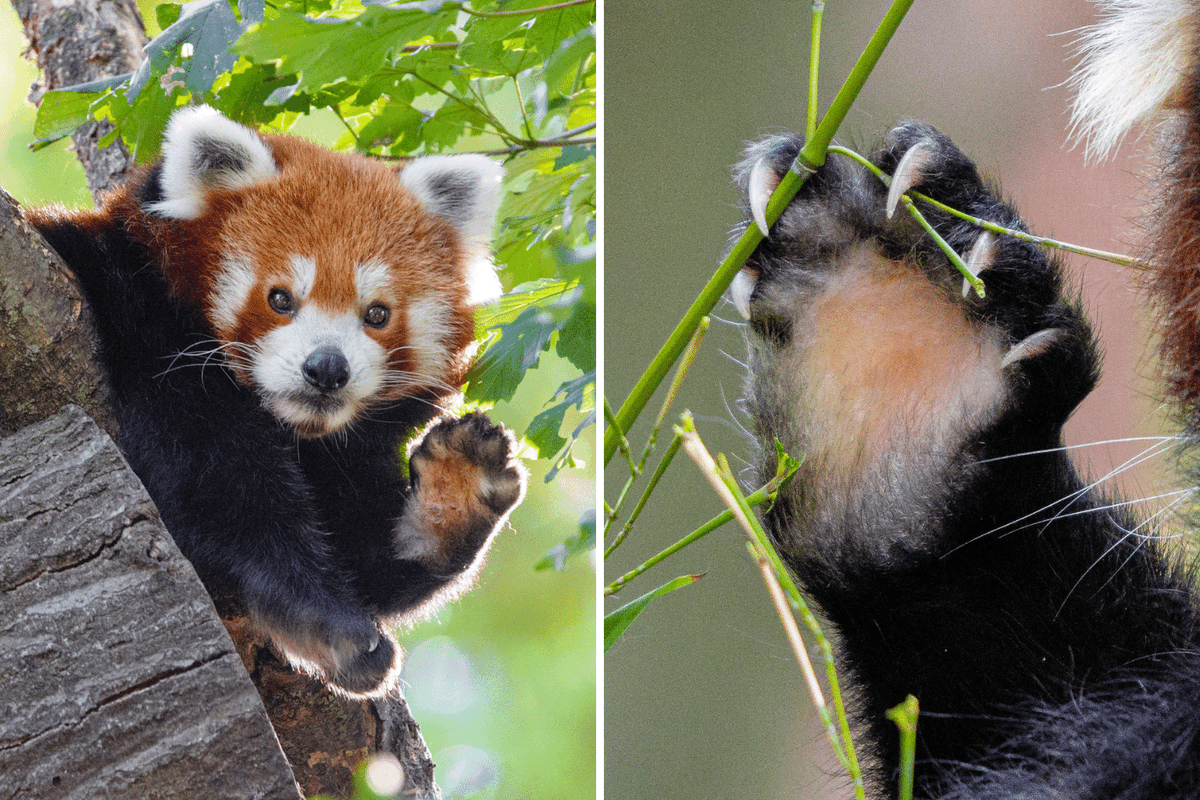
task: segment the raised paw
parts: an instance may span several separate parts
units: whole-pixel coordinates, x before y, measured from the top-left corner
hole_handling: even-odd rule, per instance
[[[834,154],[810,177],[747,262],[729,294],[752,329],[747,404],[764,451],[761,477],[774,475],[773,439],[807,461],[773,514],[811,519],[807,531],[838,531],[837,538],[858,527],[848,518],[863,511],[864,497],[923,496],[914,487],[936,486],[948,465],[985,441],[984,433],[1013,418],[1032,428],[1059,425],[1093,385],[1096,361],[1090,333],[1076,305],[1063,297],[1061,267],[1033,244],[1004,234],[990,233],[919,198],[914,204],[937,233],[985,281],[986,297],[962,293],[963,277],[935,239],[909,212],[902,195],[916,191],[967,214],[1010,229],[1024,230],[1023,223],[981,178],[973,163],[940,133],[921,123],[906,123],[892,130],[870,160],[890,177],[890,187],[856,161]],[[760,210],[801,147],[800,137],[785,134],[752,144],[734,175],[744,195],[749,224],[762,225]],[[881,519],[916,511],[899,503],[881,513]],[[897,516],[894,531],[903,531],[905,517]],[[889,547],[884,539],[869,545]]]
[[[470,567],[523,495],[526,483],[526,472],[516,457],[517,445],[514,436],[501,425],[493,424],[484,413],[472,413],[460,419],[446,419],[435,424],[408,456],[413,484],[413,496],[396,528],[393,550],[398,558],[415,560],[446,576]]]
[[[933,334],[943,326],[943,339],[958,338],[958,316],[1000,349],[999,362],[1003,369],[1052,352],[1065,363],[1058,369],[1079,377],[1075,394],[1089,390],[1094,370],[1089,354],[1090,334],[1075,303],[1063,300],[1062,267],[1031,242],[985,230],[922,199],[914,205],[948,245],[986,285],[985,298],[977,297],[934,237],[908,212],[903,195],[918,192],[966,214],[1004,228],[1024,231],[1024,223],[980,176],[974,164],[947,138],[924,123],[908,122],[894,128],[870,160],[890,178],[890,187],[852,159],[833,153],[824,167],[812,175],[730,287],[731,300],[762,337],[784,343],[818,299],[836,295],[851,303],[856,314],[906,314]],[[790,133],[753,143],[735,173],[751,217],[759,224],[766,202],[803,143]],[[938,307],[947,312],[940,324],[927,316]],[[859,308],[861,302],[873,304],[869,312]]]

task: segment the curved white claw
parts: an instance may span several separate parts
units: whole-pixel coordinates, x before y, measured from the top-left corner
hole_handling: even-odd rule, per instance
[[[1068,335],[1066,330],[1055,328],[1050,328],[1035,332],[1011,348],[1003,358],[1001,362],[1001,368],[1003,369],[1018,361],[1043,354],[1058,340]]]
[[[972,276],[977,277],[984,271],[990,268],[994,255],[996,238],[991,232],[983,231],[975,241],[965,263]],[[964,276],[962,295],[966,297],[970,288],[970,283]]]
[[[750,320],[750,300],[758,275],[751,270],[743,268],[734,277],[729,288],[730,297],[735,307],[744,319]]]
[[[991,267],[994,256],[996,237],[990,231],[983,231],[976,239],[966,261],[967,266],[973,275],[977,276]]]
[[[929,139],[923,139],[908,149],[898,164],[892,177],[887,200],[886,208],[887,218],[892,218],[903,194],[915,185],[919,184],[934,152],[933,140]]]
[[[769,227],[766,220],[765,212],[771,196],[779,182],[779,178],[765,157],[759,159],[752,168],[749,178],[748,187],[748,198],[752,217],[764,237],[769,236]]]

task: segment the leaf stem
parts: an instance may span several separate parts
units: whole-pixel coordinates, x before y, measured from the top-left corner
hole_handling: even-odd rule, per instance
[[[515,75],[511,77],[514,87],[526,134],[526,142],[531,142],[536,140],[528,115],[523,95],[518,78]]]
[[[719,468],[699,438],[690,416],[685,415],[678,430],[684,434],[684,448],[697,464],[750,537],[752,551],[761,563],[768,562],[776,580],[776,585],[786,590],[789,605],[800,616],[816,639],[821,649],[837,718],[837,727],[811,672],[811,665],[801,647],[797,655],[803,669],[807,663],[806,681],[810,687],[817,685],[818,689],[812,698],[834,750],[852,778],[858,800],[865,800],[865,787],[853,744],[834,662],[832,648],[815,617],[808,608],[761,525],[750,511],[749,506],[722,455]],[[781,462],[776,476],[786,480],[786,457],[777,444]]]
[[[627,480],[616,503],[611,510],[611,515],[605,526],[605,537],[615,517],[619,514],[633,482],[642,471],[654,447],[659,433],[671,406],[686,375],[694,360],[709,324],[707,317],[696,332],[677,368],[640,460]],[[659,480],[666,465],[678,450],[679,442],[675,441],[671,444],[672,449],[657,470],[641,499],[623,528],[617,539],[605,553],[606,560],[628,535],[636,518]]]
[[[913,788],[917,725],[919,713],[919,706],[917,698],[910,694],[902,703],[888,710],[885,715],[896,724],[899,730],[900,742],[900,767],[898,793],[899,800],[912,800]]]
[[[620,424],[614,415],[606,397],[603,403],[604,415],[609,429],[614,430],[618,438],[620,449],[630,468],[632,475],[636,476],[638,473],[637,468],[633,461],[629,443]]]
[[[910,190],[907,194],[914,199],[931,205],[946,213],[969,222],[980,228],[997,234],[1004,235],[1052,249],[1057,249],[1126,266],[1134,266],[1139,263],[1136,258],[1122,254],[1109,252],[1064,242],[1050,238],[1038,236],[1022,231],[1005,227],[955,209],[922,193]],[[878,168],[865,157],[851,149],[839,146],[830,146],[828,152],[851,158],[870,171],[886,185],[890,187],[891,177]]]
[[[659,563],[715,530],[723,526],[734,519],[734,512],[727,510],[718,515],[697,529],[606,586],[604,592],[605,597],[616,594],[629,582]],[[752,506],[772,502],[778,487],[769,483],[746,498],[747,504]]]
[[[468,109],[483,116],[496,130],[497,134],[507,142],[522,142],[521,137],[512,134],[494,114],[490,112],[484,104],[474,105],[458,95],[447,90],[442,86],[422,76],[414,71],[402,70],[394,70],[407,74],[411,74],[414,79],[419,81]]]
[[[605,560],[620,546],[631,531],[633,526],[667,468],[679,450],[682,441],[678,434],[673,440],[638,501],[618,536],[605,552],[604,556]],[[613,511],[614,515],[619,512],[620,505],[624,499],[624,494]]]
[[[579,5],[594,4],[596,0],[568,0],[568,1],[552,5],[534,8],[509,11],[480,12],[472,9],[465,3],[450,4],[471,16],[484,17],[527,16]]]

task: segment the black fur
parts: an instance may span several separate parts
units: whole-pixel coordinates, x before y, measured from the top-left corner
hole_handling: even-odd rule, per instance
[[[852,676],[862,739],[875,756],[874,782],[880,794],[894,797],[899,756],[897,732],[884,713],[911,693],[920,699],[916,780],[918,797],[970,798],[1200,798],[1200,661],[1196,591],[1143,526],[1085,483],[1061,448],[1063,423],[1096,382],[1099,357],[1079,304],[1064,294],[1061,266],[1038,248],[1006,236],[998,239],[991,269],[983,273],[987,299],[960,298],[961,278],[929,238],[901,209],[891,221],[883,214],[887,190],[859,165],[833,154],[826,166],[810,179],[747,265],[759,275],[751,300],[751,364],[747,398],[762,446],[760,478],[775,474],[773,439],[779,437],[794,456],[805,456],[805,420],[792,419],[797,405],[784,385],[798,361],[786,358],[828,273],[842,269],[848,249],[863,243],[923,274],[975,325],[1009,348],[1043,329],[1058,331],[1047,347],[1002,369],[1003,397],[986,415],[958,420],[952,448],[926,452],[927,442],[902,439],[901,468],[928,478],[865,476],[841,506],[832,502],[820,464],[807,463],[765,520],[785,560],[838,631],[842,665]],[[1008,227],[1024,228],[1015,212],[981,181],[973,164],[944,137],[921,123],[907,123],[892,131],[872,161],[890,175],[907,149],[925,139],[937,153],[914,188],[954,207]],[[737,175],[745,192],[750,168],[763,157],[781,174],[801,145],[796,136],[782,136],[752,145]],[[947,241],[964,256],[980,232],[974,226],[922,205],[921,209]],[[822,376],[801,373],[805,386]]]
[[[112,385],[122,451],[157,503],[162,519],[211,592],[231,592],[266,629],[343,654],[341,671],[321,676],[351,693],[369,693],[385,688],[399,664],[399,648],[379,620],[411,621],[429,612],[429,604],[461,581],[519,495],[523,479],[511,458],[516,446],[509,434],[480,415],[437,423],[426,438],[451,436],[466,424],[477,438],[494,443],[485,455],[459,453],[515,492],[483,500],[499,508],[464,532],[454,558],[444,562],[398,557],[393,551],[398,521],[413,513],[420,476],[415,467],[411,485],[400,470],[403,442],[441,413],[439,397],[414,395],[390,406],[374,407],[343,430],[320,439],[301,439],[264,408],[253,390],[237,383],[219,354],[191,355],[217,345],[201,313],[174,300],[147,247],[130,236],[122,219],[82,227],[70,219],[40,221],[39,230],[75,273],[96,316],[105,370]],[[133,194],[148,203],[160,195],[158,167]]]

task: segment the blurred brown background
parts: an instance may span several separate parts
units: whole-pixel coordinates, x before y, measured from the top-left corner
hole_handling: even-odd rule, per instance
[[[605,7],[605,394],[615,409],[713,270],[738,214],[727,172],[745,141],[775,130],[804,127],[810,4],[801,2],[730,2],[702,4],[677,0],[608,0]],[[653,605],[605,658],[605,794],[611,798],[838,798],[851,796],[821,731],[758,573],[734,528],[717,531],[605,602],[606,612],[681,574],[707,572],[705,579]],[[916,2],[841,130],[840,141],[868,151],[892,124],[905,116],[925,119],[950,136],[990,175],[999,179],[1034,231],[1091,247],[1128,252],[1134,247],[1144,136],[1102,164],[1087,164],[1068,139],[1069,73],[1076,30],[1094,21],[1092,6],[1083,0],[1035,2]],[[1158,428],[1145,332],[1126,268],[1072,257],[1069,263],[1107,350],[1105,381],[1073,421],[1068,432],[1072,444],[1150,434]],[[710,451],[728,453],[733,463],[750,450],[735,421],[743,346],[736,311],[722,302],[710,333],[675,409],[691,409]],[[689,461],[680,455],[628,542],[605,565],[610,581],[722,510]],[[822,112],[888,6],[879,0],[830,0],[825,8],[821,97]],[[1167,465],[1162,457],[1116,478],[1128,497],[1152,497]],[[1083,449],[1079,455],[1097,477],[1142,451],[1144,442]],[[606,497],[611,503],[628,473],[617,457],[606,473]],[[631,439],[644,442],[645,423]]]

